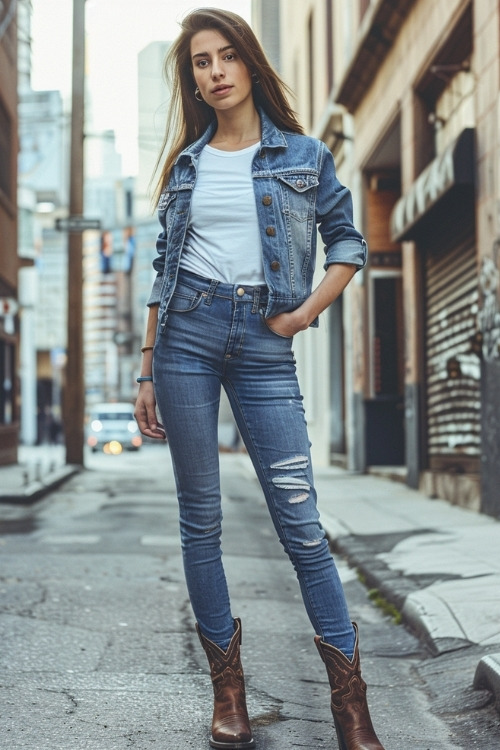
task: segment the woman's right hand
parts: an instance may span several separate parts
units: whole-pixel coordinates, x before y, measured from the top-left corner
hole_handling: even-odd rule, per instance
[[[139,427],[141,433],[150,438],[161,439],[165,440],[166,436],[164,428],[158,421],[156,415],[156,401],[152,382],[147,381],[140,384],[138,396],[136,400],[134,415]]]

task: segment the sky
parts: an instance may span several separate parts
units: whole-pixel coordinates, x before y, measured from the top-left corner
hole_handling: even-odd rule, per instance
[[[188,11],[198,7],[212,6],[231,10],[243,16],[249,22],[251,18],[251,0],[218,0],[199,2],[192,0],[86,0],[87,70],[93,119],[92,130],[97,133],[112,128],[116,133],[118,150],[122,153],[124,174],[129,175],[137,172],[137,54],[152,41],[172,41],[178,33],[178,22]],[[32,0],[32,88],[36,90],[60,90],[69,104],[71,86],[72,2],[68,0]]]

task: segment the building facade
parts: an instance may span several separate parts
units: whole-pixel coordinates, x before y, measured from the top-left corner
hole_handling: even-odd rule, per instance
[[[359,177],[353,167],[354,147],[351,118],[332,98],[339,73],[347,64],[346,40],[334,18],[335,2],[322,0],[309,0],[286,3],[281,0],[271,0],[265,3],[255,2],[252,6],[252,24],[270,59],[279,60],[278,72],[292,91],[294,109],[307,132],[324,140],[334,154],[339,179],[351,189],[353,196],[356,227],[363,230],[362,195]],[[360,271],[338,301],[321,316],[319,328],[301,333],[293,342],[312,446],[312,455],[317,466],[325,466],[334,462],[352,470],[359,470],[363,463],[364,426],[363,381],[363,345],[364,337],[362,314],[366,273]],[[278,22],[279,27],[280,50],[276,52],[275,41],[270,49],[267,30]],[[322,244],[319,240],[316,275],[318,283],[323,275]],[[352,8],[352,3],[345,3],[345,11]]]
[[[137,60],[138,90],[138,173],[135,181],[134,202],[134,212],[138,220],[150,218],[153,212],[152,201],[151,183],[161,146],[163,141],[170,98],[169,91],[163,73],[165,58],[171,42],[157,41],[151,43],[139,52]]]
[[[281,3],[282,75],[295,91],[297,108],[309,131],[326,141],[335,155],[339,174],[353,191],[358,225],[365,235],[370,249],[368,266],[342,297],[341,312],[328,331],[329,362],[320,379],[331,386],[324,394],[330,412],[343,420],[343,445],[330,429],[331,450],[351,469],[364,472],[382,466],[405,477],[407,484],[441,499],[500,516],[500,298],[499,125],[500,7],[496,0],[361,0],[351,3],[328,0],[309,0],[299,3]],[[330,385],[340,377],[341,386]]]
[[[136,249],[134,266],[132,276],[132,297],[133,301],[132,320],[136,352],[135,371],[139,372],[141,360],[140,349],[145,339],[148,312],[147,303],[155,274],[152,264],[155,253],[155,242],[160,229],[156,212],[152,203],[152,193],[157,175],[155,168],[163,141],[170,98],[170,92],[163,74],[165,60],[171,41],[158,41],[151,43],[139,52],[137,60],[138,84],[138,174],[135,182],[134,203],[134,215],[136,231]]]
[[[17,249],[17,158],[18,146],[17,123],[17,28],[16,1],[1,3],[0,10],[0,465],[14,463],[17,459],[18,429],[18,386],[17,379],[18,335],[18,277],[19,259]]]
[[[21,354],[19,363],[21,384],[21,443],[30,444],[50,441],[61,422],[61,393],[66,344],[67,273],[65,236],[55,229],[55,220],[67,214],[68,166],[68,130],[61,95],[58,91],[35,91],[31,89],[29,55],[22,57],[24,70],[18,89],[19,141],[18,174],[19,194],[19,253],[30,259],[31,265],[22,267],[19,278],[19,293],[21,305]],[[29,38],[29,23],[25,31],[19,38]]]

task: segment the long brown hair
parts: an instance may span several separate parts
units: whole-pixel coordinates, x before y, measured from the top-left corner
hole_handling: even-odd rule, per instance
[[[198,32],[210,29],[220,32],[234,47],[254,78],[253,95],[256,106],[261,106],[278,128],[298,133],[304,133],[288,101],[289,89],[273,69],[253,31],[246,21],[235,13],[214,8],[203,8],[190,12],[181,23],[181,33],[169,50],[165,61],[164,72],[171,93],[165,133],[154,174],[159,170],[165,153],[167,152],[153,196],[155,204],[169,179],[170,172],[179,153],[199,138],[216,118],[214,110],[208,105],[195,99],[194,94],[195,86],[193,74],[190,47],[192,37]]]

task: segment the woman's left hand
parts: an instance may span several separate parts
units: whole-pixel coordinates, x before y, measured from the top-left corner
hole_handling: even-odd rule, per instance
[[[328,268],[325,275],[320,283],[308,298],[297,308],[291,312],[281,313],[265,320],[270,329],[279,335],[287,337],[292,337],[300,331],[306,330],[309,326],[342,292],[356,272],[356,265],[341,263],[333,263]]]
[[[305,330],[309,325],[303,321],[297,310],[291,312],[281,313],[275,316],[266,319],[266,325],[275,333],[281,336],[288,337],[292,337],[301,330]]]

